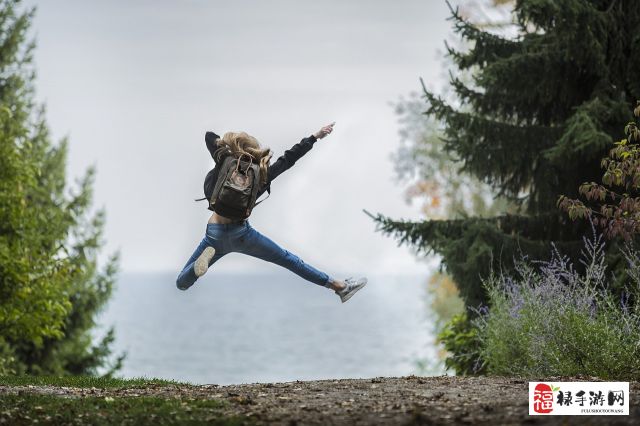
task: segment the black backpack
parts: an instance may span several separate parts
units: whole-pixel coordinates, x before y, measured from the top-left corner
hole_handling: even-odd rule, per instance
[[[231,219],[242,220],[248,218],[255,206],[265,200],[255,203],[260,187],[260,173],[259,165],[253,162],[253,158],[247,154],[242,154],[238,157],[227,155],[219,166],[217,181],[213,182],[213,169],[205,177],[204,188],[205,197],[209,202],[209,210],[214,211],[220,215]]]

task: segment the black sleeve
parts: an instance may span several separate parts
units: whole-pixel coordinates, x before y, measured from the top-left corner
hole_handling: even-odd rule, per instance
[[[215,159],[214,154],[218,147],[216,141],[216,140],[220,138],[220,136],[219,136],[213,132],[209,131],[207,131],[205,135],[205,140],[208,151],[209,150],[210,154],[214,160],[215,162]]]
[[[318,139],[312,134],[311,136],[304,138],[288,150],[272,164],[268,167],[268,178],[267,182],[269,183],[282,173],[291,167],[305,154],[312,149],[313,145]]]

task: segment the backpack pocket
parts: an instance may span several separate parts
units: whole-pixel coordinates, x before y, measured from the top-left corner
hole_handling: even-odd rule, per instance
[[[248,217],[254,205],[259,186],[258,177],[259,170],[257,165],[241,161],[237,159],[227,159],[224,164],[221,175],[214,189],[210,202],[210,209],[223,216],[234,219],[243,219]]]

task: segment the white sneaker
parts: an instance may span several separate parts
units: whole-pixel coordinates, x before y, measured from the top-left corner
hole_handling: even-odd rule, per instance
[[[334,292],[339,295],[341,299],[342,303],[344,303],[350,299],[356,292],[365,286],[367,282],[367,278],[363,277],[356,280],[351,277],[344,280],[346,287],[342,290]]]
[[[203,275],[208,271],[209,263],[215,254],[215,249],[210,246],[205,248],[200,256],[196,260],[194,264],[194,271],[196,276],[199,277]]]

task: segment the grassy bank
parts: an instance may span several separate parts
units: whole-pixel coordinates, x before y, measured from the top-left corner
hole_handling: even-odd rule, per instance
[[[0,385],[7,386],[27,386],[31,385],[38,386],[57,386],[83,388],[91,388],[93,387],[101,389],[112,388],[129,388],[146,386],[151,385],[188,385],[189,383],[161,379],[137,378],[129,379],[109,378],[90,376],[63,376],[59,377],[47,376],[0,376]]]
[[[37,424],[84,424],[101,425],[124,424],[160,424],[164,425],[181,424],[203,424],[226,425],[247,424],[241,417],[229,417],[221,414],[228,402],[217,399],[174,396],[170,397],[160,396],[128,395],[127,391],[152,388],[161,389],[165,387],[189,387],[188,384],[156,379],[110,379],[84,376],[72,377],[46,377],[8,376],[0,378],[0,387],[10,387],[12,391],[0,393],[0,423],[15,425]],[[67,395],[43,394],[42,390],[50,386],[78,388],[88,391],[104,389],[123,392],[108,396],[87,394],[75,395]],[[38,393],[33,392],[34,387],[38,388]]]

